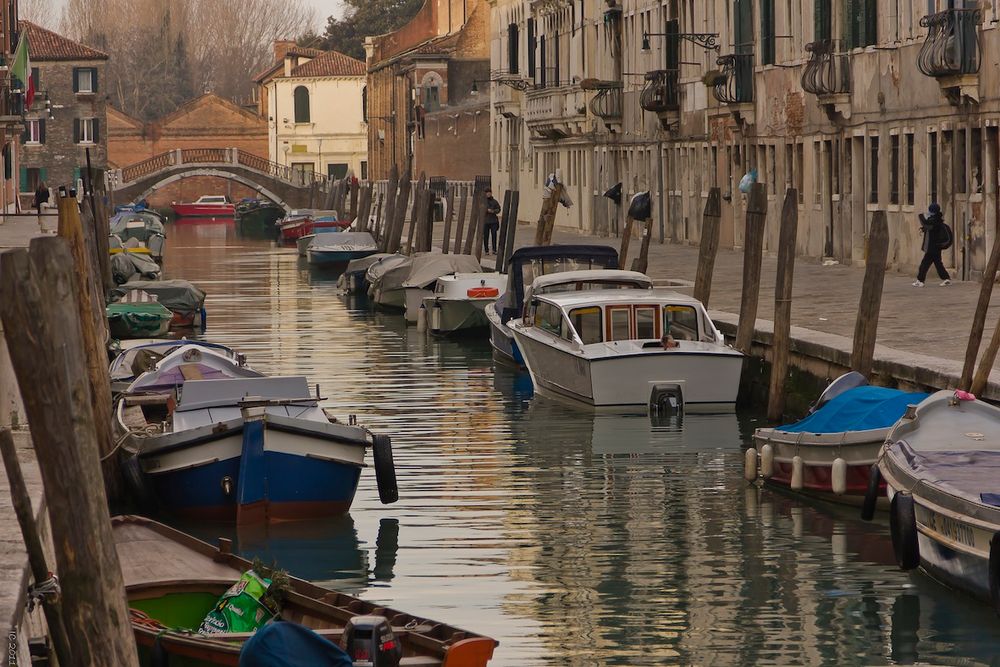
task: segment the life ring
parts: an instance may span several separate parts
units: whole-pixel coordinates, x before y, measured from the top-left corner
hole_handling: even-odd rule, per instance
[[[989,571],[989,579],[990,597],[995,613],[1000,617],[1000,530],[993,535],[990,544]]]
[[[391,446],[391,441],[388,435],[373,435],[373,456],[378,490],[380,502],[384,504],[395,503],[398,499],[398,487]]]
[[[901,492],[897,492],[892,499],[890,511],[890,530],[894,552],[898,566],[905,571],[912,570],[919,566],[920,560],[914,501],[911,495]]]
[[[864,521],[870,521],[874,518],[881,484],[881,474],[878,462],[871,465],[868,483],[862,506],[861,517]]]

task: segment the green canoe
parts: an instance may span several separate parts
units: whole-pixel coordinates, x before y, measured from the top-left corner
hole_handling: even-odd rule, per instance
[[[116,339],[153,338],[164,336],[169,329],[173,313],[164,306],[156,302],[144,303],[116,303],[108,305],[106,309],[111,337]]]

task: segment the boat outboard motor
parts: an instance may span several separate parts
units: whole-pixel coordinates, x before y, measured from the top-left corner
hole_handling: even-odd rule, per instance
[[[868,382],[865,376],[855,371],[851,371],[839,377],[828,386],[809,410],[810,414],[814,413],[831,400],[844,393],[852,389],[862,386],[867,386]]]
[[[345,626],[342,639],[343,647],[354,662],[355,667],[399,667],[402,656],[402,646],[395,636],[388,620],[383,616],[368,615],[352,617]]]
[[[661,384],[654,386],[651,392],[649,402],[649,411],[650,415],[655,417],[660,416],[683,414],[683,390],[680,384]]]

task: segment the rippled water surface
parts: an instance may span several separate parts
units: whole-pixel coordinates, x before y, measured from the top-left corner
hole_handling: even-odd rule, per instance
[[[854,510],[807,504],[771,491],[748,488],[741,478],[741,448],[757,424],[752,416],[692,416],[653,425],[647,416],[588,415],[533,396],[528,376],[493,366],[486,339],[451,342],[425,338],[399,316],[369,311],[366,304],[338,293],[335,275],[312,272],[296,253],[263,240],[240,238],[231,223],[171,225],[165,273],[193,281],[209,293],[207,339],[237,347],[258,369],[275,374],[303,374],[319,385],[328,406],[392,435],[401,499],[395,506],[379,505],[372,469],[366,470],[350,516],[306,525],[286,525],[236,534],[241,551],[275,560],[294,574],[370,599],[495,637],[500,643],[493,665],[527,665],[1000,664],[1000,624],[987,606],[969,601],[918,574],[907,575],[894,568],[886,523],[862,524]],[[182,527],[210,539],[233,529],[203,525]]]

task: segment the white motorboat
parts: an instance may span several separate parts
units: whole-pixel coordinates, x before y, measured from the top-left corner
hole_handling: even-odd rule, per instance
[[[508,281],[506,288],[496,302],[485,310],[490,324],[491,344],[495,359],[508,364],[523,366],[523,360],[508,326],[509,321],[522,315],[525,292],[536,278],[544,275],[581,270],[616,269],[618,265],[618,252],[609,246],[595,245],[555,245],[551,246],[534,246],[521,248],[514,252],[507,265]]]
[[[509,324],[537,391],[599,408],[647,406],[654,411],[676,407],[695,412],[727,412],[735,409],[744,355],[728,346],[699,301],[671,290],[626,289],[609,290],[585,290],[532,295],[526,303],[524,317],[511,320]]]
[[[359,259],[375,254],[377,250],[377,244],[371,234],[367,232],[352,232],[347,231],[334,234],[320,234],[308,245],[307,250],[308,261],[312,265],[340,265],[346,267],[352,260]]]
[[[437,281],[442,277],[458,273],[482,273],[482,266],[473,255],[432,253],[423,253],[415,256],[409,274],[401,286],[405,292],[406,322],[415,324],[424,298],[434,294]]]
[[[247,368],[245,357],[226,346],[213,343],[183,339],[177,340],[162,340],[153,339],[146,341],[139,341],[132,345],[123,348],[110,365],[109,370],[113,395],[125,391],[142,374],[154,369],[159,362],[183,347],[201,347],[236,362],[237,366]]]
[[[495,302],[506,284],[506,276],[499,273],[458,273],[442,277],[437,280],[433,295],[423,298],[423,306],[427,314],[428,326],[432,333],[447,334],[485,328],[490,325],[485,312],[487,307]]]
[[[992,604],[1000,614],[1000,410],[963,392],[939,391],[916,406],[910,407],[888,436],[873,476],[870,495],[878,494],[878,477],[883,478],[890,503],[890,525],[897,564],[904,569],[922,568],[934,578]]]

